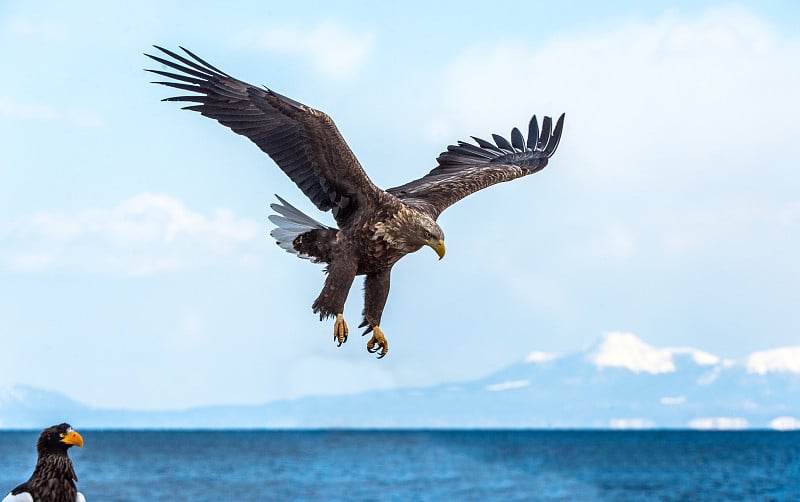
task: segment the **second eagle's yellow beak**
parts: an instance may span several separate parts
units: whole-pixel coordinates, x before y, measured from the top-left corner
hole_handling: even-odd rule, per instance
[[[71,445],[77,446],[83,448],[83,439],[80,434],[73,430],[68,432],[61,440],[61,442],[66,444]]]
[[[440,260],[445,256],[446,248],[443,240],[434,240],[430,239],[425,241],[426,245],[430,246],[437,254]]]

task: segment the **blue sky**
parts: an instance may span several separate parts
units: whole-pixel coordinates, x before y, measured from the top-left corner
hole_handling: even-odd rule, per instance
[[[3,150],[0,166],[0,319],[4,364],[0,385],[26,384],[56,390],[94,406],[169,408],[206,404],[253,403],[305,395],[434,383],[480,377],[536,351],[563,353],[586,347],[606,332],[631,332],[655,346],[691,346],[736,360],[758,350],[800,345],[800,231],[799,127],[800,123],[800,8],[793,2],[625,2],[521,3],[415,2],[369,7],[357,2],[295,2],[284,5],[249,2],[182,4],[146,1],[123,7],[102,2],[0,2],[0,128]],[[394,269],[392,289],[382,326],[391,344],[390,356],[376,362],[357,335],[336,349],[330,322],[320,323],[309,308],[323,283],[322,269],[284,253],[269,238],[268,206],[275,193],[329,223],[257,147],[212,121],[160,100],[172,91],[151,84],[144,55],[152,44],[186,47],[237,78],[274,89],[330,114],[376,184],[394,187],[429,171],[446,145],[473,135],[484,137],[526,125],[531,115],[568,113],[562,143],[548,168],[534,176],[483,191],[448,209],[439,220],[447,235],[448,255],[440,263],[429,249],[403,259]],[[357,280],[344,313],[357,326],[362,304]]]

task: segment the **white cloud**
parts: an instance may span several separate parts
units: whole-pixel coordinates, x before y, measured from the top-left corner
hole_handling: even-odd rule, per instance
[[[248,30],[240,36],[240,42],[283,54],[301,56],[307,58],[316,70],[328,77],[338,79],[349,77],[360,69],[372,51],[374,36],[374,32],[356,33],[348,31],[336,22],[325,21],[318,24],[313,29],[281,27],[265,31]]]
[[[781,416],[774,419],[770,421],[769,425],[772,429],[781,431],[785,431],[800,430],[800,420],[794,417],[788,416]]]
[[[568,156],[574,174],[589,185],[608,184],[625,187],[643,185],[662,188],[701,179],[711,172],[728,176],[747,171],[756,173],[757,166],[774,161],[786,161],[788,150],[797,151],[790,132],[796,130],[800,100],[794,99],[800,84],[800,44],[796,38],[784,38],[757,16],[741,7],[711,9],[698,16],[666,14],[658,19],[635,21],[593,31],[561,34],[534,46],[508,43],[473,45],[446,67],[438,80],[440,88],[427,129],[432,142],[448,142],[468,131],[479,136],[493,132],[508,133],[509,125],[524,125],[531,112],[554,115],[566,110],[567,118],[560,154],[562,166]]]
[[[627,430],[631,429],[635,430],[652,428],[656,425],[654,421],[642,418],[617,418],[609,420],[609,425],[610,429]]]
[[[800,373],[800,346],[794,346],[779,348],[752,353],[747,359],[746,366],[748,372],[762,375],[771,372],[777,372]]]
[[[212,219],[191,211],[180,201],[167,195],[144,193],[125,200],[112,210],[94,209],[72,214],[49,212],[36,213],[31,219],[33,230],[42,235],[55,240],[69,240],[92,234],[104,235],[120,245],[139,245],[157,242],[168,244],[185,237],[209,242],[232,240],[239,241],[253,239],[261,227],[251,220],[236,220],[230,210],[218,209]]]
[[[589,360],[599,368],[613,367],[618,368],[625,368],[636,373],[644,372],[653,374],[670,373],[676,370],[674,355],[690,355],[696,364],[705,366],[717,364],[720,360],[717,356],[690,347],[656,348],[646,343],[632,333],[611,332],[605,334],[601,343],[597,350],[588,355]]]
[[[48,252],[43,251],[24,254],[20,254],[9,256],[9,266],[13,269],[23,271],[32,271],[45,269],[52,265],[53,259],[51,255]]]
[[[530,353],[525,357],[524,361],[527,363],[541,363],[548,362],[554,360],[559,356],[555,354],[543,352],[535,351]]]
[[[190,210],[180,201],[167,195],[145,193],[129,198],[112,209],[89,209],[72,213],[45,211],[39,212],[20,222],[8,232],[8,243],[0,257],[8,268],[25,271],[53,268],[67,268],[128,275],[148,275],[163,271],[210,264],[217,261],[245,263],[253,259],[254,252],[246,248],[254,243],[266,242],[263,226],[253,220],[239,219],[228,209],[218,209],[209,216]]]
[[[15,119],[49,121],[47,122],[63,121],[71,125],[83,128],[96,128],[103,127],[105,123],[101,116],[95,111],[79,107],[63,108],[59,108],[43,103],[30,103],[14,101],[6,98],[0,100],[0,117],[6,117]]]
[[[542,182],[567,193],[547,192],[541,206],[530,207],[544,223],[535,222],[529,232],[520,232],[513,218],[497,218],[492,224],[494,235],[521,235],[526,242],[524,258],[551,259],[548,266],[514,267],[515,261],[495,260],[496,278],[515,291],[513,297],[553,316],[578,317],[586,297],[562,279],[588,261],[584,274],[606,276],[611,289],[642,286],[631,273],[635,269],[651,276],[655,295],[670,299],[656,306],[649,296],[640,302],[644,310],[674,310],[678,304],[697,305],[693,298],[704,288],[712,291],[739,272],[757,289],[782,264],[789,265],[798,242],[800,210],[790,191],[799,177],[786,160],[800,156],[799,144],[786,132],[800,129],[800,101],[796,97],[800,82],[800,38],[780,34],[751,11],[728,7],[692,15],[672,14],[626,23],[606,23],[585,33],[562,33],[537,45],[517,39],[469,46],[442,69],[441,76],[431,80],[434,87],[419,128],[436,150],[472,134],[486,138],[493,132],[507,135],[513,125],[524,130],[531,113],[555,115],[567,111],[565,133],[557,155],[541,176],[521,183],[531,189]],[[504,197],[494,190],[517,190],[505,185],[475,195],[500,206]],[[699,290],[691,278],[706,267],[710,278]],[[634,266],[617,270],[601,266],[616,265],[630,261]],[[759,190],[749,189],[745,180],[758,180]],[[689,51],[686,40],[702,41]],[[689,287],[688,293],[674,294],[677,287]],[[739,300],[715,297],[716,302],[735,302]],[[545,234],[549,245],[540,245]],[[775,236],[776,244],[763,238]]]
[[[677,396],[675,397],[662,397],[659,402],[663,405],[671,406],[672,405],[680,405],[686,402],[686,396]]]
[[[561,32],[537,44],[501,41],[469,45],[442,70],[419,130],[437,148],[471,134],[486,138],[493,132],[507,136],[513,125],[524,130],[530,116],[567,114],[563,139],[556,155],[546,176],[568,189],[562,226],[575,224],[574,231],[566,235],[567,252],[560,255],[574,263],[584,258],[592,262],[635,260],[652,264],[662,252],[668,256],[667,268],[678,261],[700,255],[706,260],[738,260],[749,269],[764,255],[787,257],[798,245],[794,230],[800,219],[797,203],[782,187],[796,186],[797,173],[786,160],[800,156],[800,145],[789,132],[800,129],[800,103],[795,94],[800,85],[800,36],[782,34],[751,11],[736,7],[715,8],[699,14],[670,14],[567,33]],[[746,179],[758,179],[764,190],[748,190]]]
[[[709,371],[699,376],[696,382],[698,385],[705,386],[709,385],[718,379],[721,373],[721,367],[728,367],[724,362],[722,366],[718,365],[714,367]]]
[[[746,429],[749,425],[747,420],[745,418],[737,417],[706,417],[691,420],[688,424],[688,428],[703,430],[737,430]]]
[[[20,18],[12,18],[6,24],[6,30],[16,35],[28,36],[45,39],[51,41],[62,41],[66,39],[66,31],[61,25],[47,21],[32,21]]]
[[[486,390],[492,392],[509,390],[514,389],[522,388],[526,387],[530,385],[530,380],[514,380],[495,384],[491,384],[486,386]]]
[[[49,106],[39,103],[23,103],[12,101],[8,99],[0,99],[0,116],[12,118],[39,120],[54,120],[58,118],[57,112]]]
[[[749,242],[764,239],[770,235],[763,232],[768,229],[774,233],[773,237],[790,235],[800,223],[800,204],[794,201],[754,200],[742,201],[738,199],[735,203],[721,202],[710,203],[690,208],[690,214],[686,212],[686,208],[676,207],[667,208],[662,212],[650,215],[651,224],[661,230],[661,243],[664,249],[672,254],[683,254],[696,251],[717,243],[732,247],[741,247]],[[762,233],[755,236],[754,229]]]
[[[700,350],[687,347],[670,348],[673,354],[682,355],[690,355],[696,364],[704,366],[720,364],[721,359],[717,356]]]

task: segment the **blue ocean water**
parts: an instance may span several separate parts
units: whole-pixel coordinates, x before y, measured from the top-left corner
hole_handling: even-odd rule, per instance
[[[590,431],[82,431],[86,448],[69,450],[79,478],[79,488],[90,501],[136,501],[387,500],[406,501],[423,500],[664,501],[781,501],[800,500],[800,432]],[[35,462],[34,446],[38,432],[0,432],[0,491],[6,492],[29,477]]]

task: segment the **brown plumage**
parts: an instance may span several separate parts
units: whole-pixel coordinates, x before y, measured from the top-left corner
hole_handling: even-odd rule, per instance
[[[334,337],[340,344],[347,340],[348,329],[342,316],[345,300],[356,275],[365,275],[363,320],[360,326],[373,333],[367,349],[383,358],[389,347],[379,325],[388,294],[391,268],[400,258],[428,244],[441,258],[444,254],[444,235],[436,220],[443,210],[470,194],[494,184],[515,179],[542,170],[556,149],[562,133],[564,114],[553,127],[551,117],[545,117],[540,131],[535,115],[529,125],[527,142],[518,129],[513,128],[510,141],[493,134],[494,144],[476,137],[477,146],[463,141],[451,146],[437,158],[438,166],[423,177],[400,186],[383,190],[373,184],[329,116],[266,88],[257,87],[231,77],[182,47],[186,56],[155,46],[169,58],[147,54],[150,58],[178,72],[159,70],[147,70],[172,80],[154,82],[194,93],[164,99],[193,103],[184,107],[216,120],[252,141],[274,161],[321,211],[331,211],[339,228],[327,227],[304,214],[279,197],[280,204],[271,205],[280,214],[269,217],[278,226],[272,233],[282,248],[317,263],[325,263],[327,275],[324,287],[312,307],[323,318],[335,315]]]

